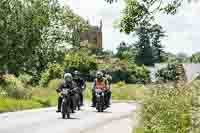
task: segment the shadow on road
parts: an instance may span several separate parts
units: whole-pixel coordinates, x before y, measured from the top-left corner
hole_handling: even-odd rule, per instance
[[[104,114],[109,114],[113,112],[110,111],[98,112],[99,111],[94,111],[92,112]]]
[[[58,117],[58,119],[69,120],[80,120],[80,118],[71,117],[70,119],[64,118],[66,119],[64,119],[60,117]]]

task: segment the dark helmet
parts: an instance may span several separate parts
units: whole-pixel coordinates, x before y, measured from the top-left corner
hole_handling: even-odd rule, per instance
[[[100,71],[99,70],[96,74],[96,78],[98,79],[102,79],[103,77],[103,73]]]
[[[80,75],[79,71],[75,70],[77,71],[74,71],[74,77],[75,79],[80,77]]]
[[[102,73],[105,78],[106,72],[105,70],[101,70]]]

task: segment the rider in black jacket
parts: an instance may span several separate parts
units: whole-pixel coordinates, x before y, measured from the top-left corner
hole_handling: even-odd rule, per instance
[[[74,81],[73,83],[72,76],[70,73],[65,73],[64,76],[64,82],[60,84],[60,86],[55,90],[59,93],[65,88],[69,89],[73,89],[76,85],[76,84]],[[61,112],[62,97],[59,95],[58,100],[58,108],[56,112]]]
[[[83,91],[85,90],[86,86],[85,82],[80,76],[80,74],[77,70],[76,72],[75,70],[74,74],[73,78],[74,76],[73,80],[76,84],[77,86],[80,90],[80,96],[81,102],[81,106],[83,106]]]

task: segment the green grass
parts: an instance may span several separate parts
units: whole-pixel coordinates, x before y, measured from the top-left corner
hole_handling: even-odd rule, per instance
[[[36,88],[30,88],[28,89],[32,89],[32,97],[27,99],[18,99],[10,97],[2,96],[0,96],[0,113],[5,112],[11,112],[20,110],[29,109],[38,108],[54,106],[57,104],[57,95],[55,90],[46,88],[34,87]]]
[[[117,100],[142,100],[144,96],[144,93],[145,89],[144,85],[130,84],[124,84],[120,85],[118,84],[114,84],[112,87],[112,99]]]
[[[39,103],[33,100],[19,100],[11,98],[5,97],[0,97],[0,113],[5,112],[15,111],[19,110],[26,109],[38,108],[43,107],[42,104]]]

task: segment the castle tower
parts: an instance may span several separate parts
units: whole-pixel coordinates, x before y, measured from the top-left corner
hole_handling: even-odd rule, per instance
[[[96,34],[97,34],[97,47],[98,49],[102,49],[103,48],[102,41],[102,30],[103,24],[101,19],[100,21],[100,25],[99,29]]]

